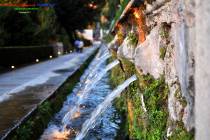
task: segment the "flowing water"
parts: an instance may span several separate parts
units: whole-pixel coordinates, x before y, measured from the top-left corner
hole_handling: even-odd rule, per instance
[[[129,85],[129,83],[135,80],[135,76],[130,79],[116,89],[112,93],[112,90],[109,84],[109,77],[107,72],[119,63],[119,61],[114,61],[108,65],[106,65],[106,61],[110,56],[108,51],[106,48],[102,47],[97,55],[93,61],[83,75],[80,80],[80,81],[64,103],[63,107],[60,112],[56,114],[53,120],[49,123],[48,127],[43,134],[40,139],[43,140],[59,140],[74,139],[77,134],[77,139],[92,140],[99,139],[110,140],[114,139],[117,133],[121,121],[120,117],[115,108],[111,104],[112,100],[119,95],[121,91]]]
[[[84,81],[85,86],[80,90],[78,91],[77,95],[79,96],[76,104],[64,117],[62,121],[64,125],[69,123],[69,119],[72,119],[73,115],[77,112],[81,103],[84,99],[85,98],[89,95],[91,89],[93,89],[96,85],[103,77],[107,72],[108,71],[118,64],[120,63],[118,62],[120,61],[116,60],[114,61],[105,67],[106,68],[101,70],[99,69],[98,68],[99,72],[96,72],[98,71],[94,69],[95,73],[93,75],[92,73],[92,71],[90,75],[92,75],[94,76],[89,76],[87,77],[85,83]]]
[[[108,95],[102,103],[98,105],[96,109],[91,113],[91,115],[90,119],[86,120],[83,125],[80,133],[76,136],[75,140],[81,140],[85,137],[89,130],[89,129],[94,128],[96,121],[105,110],[111,105],[113,100],[117,97],[121,95],[120,94],[128,85],[129,87],[129,84],[138,79],[137,78],[135,75],[131,77],[127,80],[121,85],[116,88],[112,93]]]

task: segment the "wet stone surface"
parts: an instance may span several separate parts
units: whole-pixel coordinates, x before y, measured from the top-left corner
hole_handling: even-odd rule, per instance
[[[42,101],[43,98],[45,98],[51,93],[55,90],[55,86],[49,85],[39,85],[41,86],[33,87],[29,87],[25,90],[21,92],[14,94],[11,98],[11,99],[1,103],[0,106],[0,130],[2,130],[0,134],[0,136],[7,132],[12,126],[20,121],[21,118],[29,112],[36,106],[38,102]]]

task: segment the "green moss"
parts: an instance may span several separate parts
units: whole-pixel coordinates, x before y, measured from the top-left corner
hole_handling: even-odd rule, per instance
[[[168,24],[164,22],[164,23],[161,24],[161,29],[160,27],[159,35],[162,37],[160,38],[167,39],[169,38],[169,31],[171,27],[170,28],[170,24],[169,26]]]
[[[125,78],[126,76],[126,79],[135,74],[136,74],[136,69],[134,64],[128,60],[124,58],[120,58],[121,66],[123,67]]]
[[[129,133],[128,135],[129,124],[126,113],[127,111],[126,96],[126,92],[124,91],[121,95],[121,97],[114,100],[114,104],[119,113],[120,113],[121,117],[123,123],[120,124],[120,128],[118,132],[118,136],[117,134],[116,139],[125,139],[123,138],[128,137]],[[113,88],[117,87],[120,84],[124,82],[126,78],[125,74],[119,65],[118,65],[112,69],[110,75],[110,82]],[[116,58],[108,60],[110,61],[110,62],[114,60]]]
[[[133,100],[135,107],[134,112],[136,112],[134,115],[138,120],[139,123],[134,123],[134,134],[130,134],[135,138],[137,139],[156,140],[163,140],[166,132],[166,127],[168,115],[167,106],[167,101],[168,89],[164,82],[164,81],[163,77],[157,80],[154,79],[149,75],[145,76],[141,76],[141,84],[140,88],[143,93],[144,97],[145,104],[147,109],[147,113],[144,112],[141,108],[139,97],[140,98],[137,94],[135,100]]]
[[[115,83],[115,87],[116,86],[123,82],[127,78],[134,74],[138,75],[138,81],[132,83],[124,92],[121,97],[116,100],[116,105],[118,109],[123,113],[127,120],[123,122],[128,123],[126,129],[126,134],[129,134],[129,139],[150,140],[160,140],[165,139],[166,135],[167,126],[168,112],[167,106],[168,92],[169,92],[168,88],[162,75],[160,79],[155,79],[150,75],[144,75],[136,71],[135,66],[129,61],[125,59],[121,59],[121,61],[124,72],[122,70],[119,66],[112,70],[111,75],[111,81]],[[141,99],[140,94],[143,94],[144,98],[144,102],[147,110],[147,112],[144,112]],[[132,105],[132,112],[129,112],[127,100],[131,101]],[[132,118],[127,117],[132,113]]]
[[[172,135],[167,139],[170,140],[194,140],[194,130],[190,131],[192,132],[187,132],[185,128],[184,129],[184,124],[181,122],[176,122],[175,130],[174,128]]]
[[[132,102],[133,104],[133,121],[132,123],[130,119],[130,123],[131,123],[129,130],[130,128],[130,138],[133,139],[143,139],[144,133],[147,131],[144,131],[145,126],[147,126],[147,120],[145,112],[143,111],[142,106],[140,95],[138,83],[138,81],[136,81],[129,86],[128,91],[128,96]]]
[[[107,43],[110,43],[114,38],[115,37],[111,34],[109,34],[107,35],[102,39]]]
[[[111,73],[110,74],[110,81],[112,86],[115,87],[121,83],[125,80],[125,76],[123,71],[122,70],[119,65],[113,68]]]
[[[167,32],[163,29],[162,29],[159,34],[161,37],[162,38],[168,38],[169,35],[168,32]]]
[[[161,46],[159,51],[160,53],[160,57],[163,61],[164,60],[166,53],[168,44],[170,43],[170,38],[169,40],[170,34],[171,25],[166,23],[162,23],[159,31],[159,34],[161,38]]]
[[[120,28],[117,33],[116,36],[117,34],[117,41],[118,43],[116,44],[121,45],[123,43],[125,36],[125,35],[122,29]]]
[[[167,129],[169,125],[167,124],[168,120],[168,96],[169,90],[168,86],[165,82],[164,76],[162,76],[158,79],[154,79],[151,75],[145,75],[140,72],[142,71],[137,72],[133,63],[124,58],[120,58],[121,63],[121,67],[119,66],[115,67],[111,72],[111,80],[115,87],[122,83],[126,79],[130,77],[131,75],[135,74],[138,76],[138,80],[129,85],[126,89],[122,94],[122,96],[115,101],[115,105],[122,115],[124,119],[123,120],[123,131],[119,132],[121,137],[117,137],[117,139],[123,139],[123,133],[125,138],[129,134],[129,139],[142,140],[161,140],[166,139],[166,135]],[[182,123],[177,123],[176,121],[172,136],[168,140],[191,140],[194,139],[193,132],[187,132],[184,127]],[[181,95],[180,88],[176,92],[175,96],[182,104],[184,108],[187,104],[185,99]],[[142,103],[140,94],[143,94],[145,105],[147,110],[145,113],[142,107]],[[164,50],[160,50],[161,52],[161,58],[164,59],[166,51],[165,47]],[[132,103],[132,108],[128,110],[128,101]],[[169,36],[166,33],[164,36],[165,37]],[[132,113],[132,115],[129,114]],[[132,118],[129,117],[132,116]]]
[[[32,132],[33,121],[29,120],[31,121],[28,121],[27,123],[17,130],[17,131],[19,134],[19,136],[17,136],[14,138],[12,138],[16,140],[21,139],[23,140],[30,139],[30,134],[31,136]]]
[[[177,100],[181,103],[183,107],[186,107],[187,106],[187,102],[185,98],[185,96],[184,98],[181,94],[181,89],[179,89],[181,88],[177,89],[174,96],[175,96]]]
[[[160,47],[160,57],[163,61],[164,60],[166,53],[167,50],[166,47]]]
[[[142,75],[138,74],[138,78],[139,80],[131,84],[122,95],[121,97],[116,100],[116,104],[118,109],[127,116],[127,121],[124,122],[130,123],[129,124],[125,134],[129,134],[130,139],[153,140],[161,140],[165,138],[166,132],[166,127],[168,115],[167,106],[167,102],[168,88],[164,81],[164,78],[159,78],[161,79],[155,80],[151,75]],[[113,69],[111,75],[111,81],[114,81],[116,86],[123,82],[123,80],[136,73],[135,66],[129,61],[125,59],[120,59],[123,66],[125,73],[123,73],[119,66],[115,68],[117,69]],[[126,101],[128,99],[132,102],[133,106],[132,111],[133,109],[133,117],[131,121],[128,117],[128,111]],[[140,96],[140,92],[143,93],[146,106],[148,112],[144,112],[142,105]],[[122,76],[121,80],[117,79]]]
[[[128,39],[130,44],[135,47],[136,47],[136,46],[138,43],[138,37],[134,32],[130,32],[128,35]]]
[[[38,137],[47,126],[48,123],[53,115],[54,111],[52,109],[52,103],[47,101],[38,107],[37,111],[36,116],[33,117],[28,120],[16,130],[16,132],[15,136],[10,139],[14,140],[24,140],[33,139],[37,139]],[[32,136],[36,136],[34,137],[32,139]],[[34,131],[35,130],[37,131]]]

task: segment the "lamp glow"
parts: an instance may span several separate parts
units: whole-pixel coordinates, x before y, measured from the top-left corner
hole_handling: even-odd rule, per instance
[[[134,14],[135,18],[140,19],[140,15],[138,11],[139,10],[135,10],[133,14]]]

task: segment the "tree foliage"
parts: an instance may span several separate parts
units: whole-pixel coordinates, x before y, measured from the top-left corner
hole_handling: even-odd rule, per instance
[[[12,7],[0,7],[0,37],[1,35],[0,42],[0,46],[22,46],[43,45],[48,43],[48,37],[55,32],[56,27],[56,17],[53,9],[41,9],[38,11],[33,11],[29,14],[21,14]],[[5,0],[0,2],[3,3],[5,4],[8,3],[16,4],[21,3],[33,3],[33,0]],[[40,0],[39,0],[36,2],[44,2]]]
[[[71,39],[73,33],[74,35],[75,30],[79,30],[83,29],[87,27],[87,25],[92,24],[99,19],[101,10],[105,3],[105,0],[50,0],[52,1],[46,0],[1,0],[0,3],[15,3],[13,4],[20,3],[44,3],[49,2],[55,4],[54,8],[42,8],[38,11],[33,11],[29,14],[21,14],[16,11],[11,7],[0,7],[0,46],[5,46],[36,45],[42,45],[48,43],[48,39],[51,35],[55,34],[66,35],[66,31]],[[90,4],[91,4],[97,7],[91,7]],[[65,36],[60,38],[66,38]],[[61,29],[64,28],[65,30]]]
[[[102,8],[105,4],[105,0],[55,0],[55,9],[58,19],[62,25],[62,27],[63,25],[69,34],[70,34],[77,29],[80,30],[86,28],[87,26],[88,25],[94,22],[99,20],[100,14]],[[94,8],[89,5],[95,5],[96,7]]]

